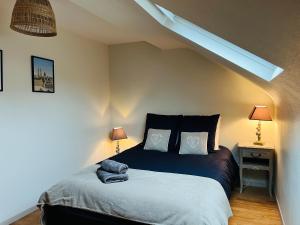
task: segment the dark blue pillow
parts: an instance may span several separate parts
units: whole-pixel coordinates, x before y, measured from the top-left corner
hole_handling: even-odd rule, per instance
[[[148,131],[150,128],[154,129],[171,130],[171,133],[168,148],[168,152],[176,152],[176,145],[179,127],[181,123],[182,115],[161,115],[149,113],[147,115],[145,131],[144,134],[143,144],[144,146],[147,138]]]
[[[220,116],[218,113],[217,115],[205,116],[183,116],[179,131],[179,141],[177,146],[177,150],[179,150],[180,146],[180,133],[183,132],[208,132],[208,139],[207,148],[209,152],[213,152],[214,151],[215,141],[216,132],[218,121]]]

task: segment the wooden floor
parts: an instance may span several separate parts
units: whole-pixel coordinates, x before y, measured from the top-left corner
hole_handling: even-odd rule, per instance
[[[282,225],[282,224],[277,204],[275,200],[270,198],[266,190],[259,188],[246,188],[242,194],[237,191],[234,192],[232,197],[230,201],[232,210],[234,215],[229,221],[229,225]]]
[[[233,195],[230,201],[234,216],[229,220],[229,225],[282,225],[277,205],[275,201],[270,199],[268,195],[264,189],[256,188],[248,188],[241,194],[239,194],[238,191],[234,191]],[[13,225],[40,225],[39,220],[39,211],[37,211],[12,224]]]

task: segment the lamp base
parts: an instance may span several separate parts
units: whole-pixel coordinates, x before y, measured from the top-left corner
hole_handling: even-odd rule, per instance
[[[116,149],[116,154],[119,154],[120,153],[120,149],[119,140],[117,140]]]
[[[256,141],[252,143],[255,145],[263,146],[264,144],[264,143],[260,141]]]

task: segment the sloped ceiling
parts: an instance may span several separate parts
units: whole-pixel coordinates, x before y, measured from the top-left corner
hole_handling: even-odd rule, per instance
[[[187,47],[184,43],[170,32],[166,30],[156,23],[149,17],[145,15],[147,14],[132,0],[56,0],[50,0],[55,11],[58,26],[91,39],[100,41],[106,44],[114,44],[143,41],[146,41],[158,47],[167,49],[170,48]]]
[[[285,69],[284,73],[270,83],[254,78],[249,74],[241,73],[245,76],[269,91],[278,105],[283,101],[290,101],[289,108],[293,111],[294,108],[300,108],[300,72],[299,68],[300,52],[300,1],[294,0],[280,1],[282,0],[268,0],[264,1],[258,0],[229,0],[225,1],[219,0],[187,0],[183,1],[179,0],[153,0],[158,4],[168,9],[219,36],[275,64],[280,66]]]
[[[264,1],[258,0],[224,0],[152,0],[156,3],[187,19],[205,29],[271,62],[285,69],[284,73],[269,83],[257,78],[243,71],[238,71],[239,73],[267,90],[278,104],[288,97],[291,108],[300,105],[300,79],[298,79],[299,70],[297,65],[300,55],[300,1],[294,0],[268,0]],[[230,69],[236,70],[238,69],[229,64],[216,58],[212,55],[199,49],[162,27],[145,12],[132,0],[91,0],[87,1],[79,0],[52,0],[57,16],[58,24],[64,28],[92,39],[98,40],[108,44],[114,44],[139,41],[146,41],[162,49],[189,47],[224,65]]]
[[[298,63],[300,59],[300,1],[296,0],[242,0],[208,0],[152,0],[156,3],[187,19],[205,29],[275,64],[285,69],[284,73],[270,82],[264,81],[235,67],[192,45],[164,28],[159,24],[132,0],[51,0],[57,19],[58,26],[88,38],[111,44],[145,41],[164,49],[189,47],[222,64],[229,69],[233,69],[260,86],[269,92],[277,104],[284,102],[291,112],[300,111],[300,67]],[[11,11],[15,0],[0,0],[0,7]]]

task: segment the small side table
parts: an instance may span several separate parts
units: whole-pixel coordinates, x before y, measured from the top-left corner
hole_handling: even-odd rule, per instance
[[[243,183],[243,170],[246,169],[258,171],[267,171],[269,176],[268,177],[268,188],[270,196],[270,197],[274,196],[272,194],[273,184],[274,162],[274,152],[275,148],[271,146],[248,145],[239,144],[238,147],[239,151],[240,169],[240,193],[244,192],[243,191],[244,184]]]

